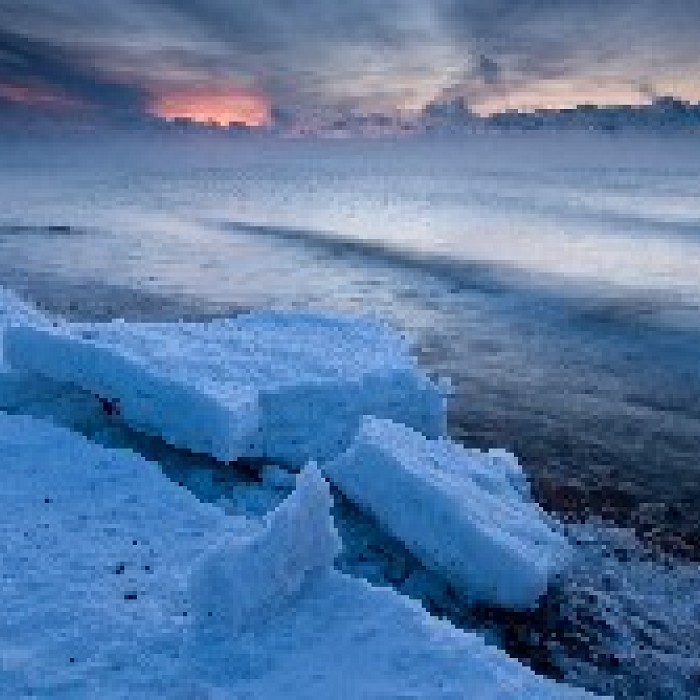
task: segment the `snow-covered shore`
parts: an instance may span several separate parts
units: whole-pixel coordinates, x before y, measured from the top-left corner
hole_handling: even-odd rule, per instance
[[[217,508],[199,503],[192,495],[165,479],[158,467],[129,452],[106,449],[42,420],[0,414],[0,452],[2,456],[3,607],[0,695],[4,697],[263,697],[465,697],[582,697],[586,694],[539,677],[478,637],[431,617],[417,604],[388,589],[377,589],[331,569],[337,538],[330,516],[328,485],[317,470],[300,474],[296,491],[262,523],[227,517]]]
[[[20,697],[31,694],[72,697],[202,696],[207,697],[441,697],[582,697],[584,693],[538,676],[478,636],[430,616],[416,601],[337,572],[332,565],[339,544],[330,512],[329,486],[319,470],[309,465],[297,478],[296,491],[263,519],[227,516],[221,508],[200,503],[192,494],[168,480],[156,465],[129,451],[107,449],[47,421],[0,413],[0,450],[2,465],[3,596],[6,624],[0,635],[3,697]],[[430,394],[422,405],[411,388],[429,386],[395,340],[385,333],[373,337],[386,343],[370,348],[397,381],[387,385],[393,417],[428,415],[429,437],[440,419]],[[0,327],[50,328],[51,323],[4,291]],[[9,359],[19,366],[19,348],[11,338]],[[352,347],[344,364],[363,367]],[[6,378],[15,372],[5,361],[0,368]],[[274,470],[267,468],[263,478],[272,479]],[[194,402],[179,409],[191,413]]]

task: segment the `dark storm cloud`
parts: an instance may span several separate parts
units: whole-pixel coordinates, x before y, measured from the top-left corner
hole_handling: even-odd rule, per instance
[[[697,37],[700,33],[700,0],[331,0],[62,0],[0,0],[0,78],[52,85],[87,102],[138,109],[150,92],[215,82],[236,84],[265,92],[275,104],[305,108],[419,102],[447,90],[462,91],[472,103],[547,81],[576,81],[582,76],[598,75],[600,80],[626,82],[645,95],[645,86],[658,85],[669,72],[698,77]]]
[[[499,71],[490,76],[482,58],[478,58],[472,68],[443,88],[440,95],[445,97],[464,96],[470,104],[513,104],[512,100],[534,103],[570,103],[575,101],[648,99],[667,90],[700,98],[700,55],[697,48],[697,38],[700,34],[700,2],[694,0],[500,0],[446,0],[435,5],[444,37],[457,48],[465,47],[495,63]]]
[[[392,54],[394,62],[421,41],[422,23],[412,21],[416,4],[408,0],[348,0],[308,0],[304,3],[286,0],[142,0],[122,0],[113,3],[106,0],[67,0],[59,4],[44,0],[36,0],[4,6],[0,0],[0,26],[14,28],[16,32],[40,39],[49,50],[52,45],[58,55],[77,46],[104,72],[127,76],[147,87],[227,78],[272,92],[272,98],[290,99],[292,95],[321,102],[326,94],[370,71],[380,55]]]
[[[420,19],[426,15],[412,0],[351,0],[307,0],[303,2],[284,0],[211,0],[194,4],[185,0],[159,0],[159,8],[189,25],[191,36],[209,47],[212,62],[248,79],[248,83],[268,93],[274,101],[319,106],[325,103],[336,104],[362,99],[370,92],[385,94],[397,71],[411,52],[421,51],[436,39]],[[377,73],[382,73],[383,86],[369,89],[356,84]]]
[[[688,62],[695,64],[698,58],[697,39],[700,28],[700,2],[695,0],[539,0],[447,0],[439,4],[440,18],[445,31],[456,44],[476,46],[495,60],[508,59],[525,73],[536,74],[539,68],[546,73],[557,65],[570,68],[581,62],[593,65],[619,57],[639,60],[667,62],[672,64]],[[658,51],[657,55],[649,55],[649,51]]]
[[[308,0],[304,2],[285,0],[212,0],[196,3],[186,0],[159,0],[161,6],[174,10],[214,37],[225,40],[242,49],[267,53],[294,47],[295,53],[311,46],[323,45],[326,49],[334,45],[351,43],[396,47],[402,40],[401,29],[396,20],[408,5],[400,0],[384,0],[380,3],[373,0],[354,0],[347,2],[336,0]]]
[[[10,87],[27,88],[28,95],[52,95],[64,99],[66,104],[106,107],[122,111],[139,111],[143,106],[143,94],[138,86],[120,84],[101,75],[88,65],[83,65],[63,49],[49,43],[31,39],[21,35],[0,30],[0,83],[8,92]]]

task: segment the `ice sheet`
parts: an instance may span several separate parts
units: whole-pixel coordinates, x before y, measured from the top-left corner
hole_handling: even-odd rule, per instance
[[[123,419],[137,429],[163,437],[169,443],[229,461],[242,457],[260,457],[299,466],[311,459],[323,461],[340,453],[354,437],[361,415],[368,414],[396,419],[434,438],[444,432],[445,415],[443,395],[418,366],[402,336],[371,319],[353,319],[322,314],[266,312],[206,323],[154,324],[109,323],[45,329],[29,326],[9,328],[5,338],[7,360],[16,368],[74,384],[116,402]]]

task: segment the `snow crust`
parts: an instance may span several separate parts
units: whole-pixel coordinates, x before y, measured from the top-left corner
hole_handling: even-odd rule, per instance
[[[459,592],[470,600],[517,608],[526,608],[535,605],[554,575],[558,573],[569,559],[570,549],[565,537],[554,530],[547,516],[529,495],[526,480],[521,468],[512,456],[502,451],[481,452],[468,450],[447,439],[429,440],[417,432],[388,420],[365,417],[355,440],[346,452],[323,466],[324,473],[345,495],[370,512],[382,526],[398,539],[429,568],[439,573]]]
[[[187,569],[213,535],[246,523],[225,517],[220,510],[201,503],[163,476],[158,466],[128,451],[106,450],[73,433],[41,420],[0,413],[0,541],[2,620],[0,627],[0,697],[97,697],[122,695],[117,689],[124,687],[123,696],[156,696],[167,688],[177,668],[176,655],[186,617]]]
[[[330,571],[312,581],[293,607],[284,610],[270,622],[227,642],[209,642],[201,636],[192,636],[186,653],[192,659],[197,681],[193,687],[206,696],[228,698],[300,698],[304,699],[405,698],[479,698],[500,700],[589,698],[586,692],[538,676],[501,651],[486,644],[480,636],[458,630],[448,623],[428,615],[419,604],[388,589],[374,588],[364,581]]]
[[[329,514],[330,499],[327,483],[313,466],[298,476],[296,491],[261,523],[227,517],[219,509],[201,504],[187,491],[166,480],[156,465],[126,450],[109,450],[45,421],[0,413],[0,550],[3,564],[0,593],[3,601],[3,623],[0,627],[0,697],[132,698],[136,697],[307,698],[483,697],[488,698],[583,698],[587,694],[538,676],[480,638],[429,616],[417,603],[332,570],[332,560],[339,544]]]
[[[260,457],[301,467],[309,460],[325,461],[345,449],[355,434],[362,415],[369,414],[397,420],[435,438],[445,430],[444,400],[439,388],[430,381],[410,354],[406,340],[378,321],[308,313],[259,312],[207,323],[67,325],[61,328],[11,327],[5,333],[6,357],[13,367],[77,386],[117,402],[123,419],[134,428],[160,436],[173,445],[209,454],[223,461]]]

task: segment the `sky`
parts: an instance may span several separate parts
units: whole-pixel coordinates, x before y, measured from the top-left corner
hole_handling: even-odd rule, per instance
[[[353,112],[390,114],[420,110],[426,103],[461,97],[478,113],[584,104],[639,104],[665,93],[696,101],[700,100],[700,0],[0,0],[0,113],[18,109],[58,119],[104,120],[141,118],[147,115],[263,125],[274,116]]]

